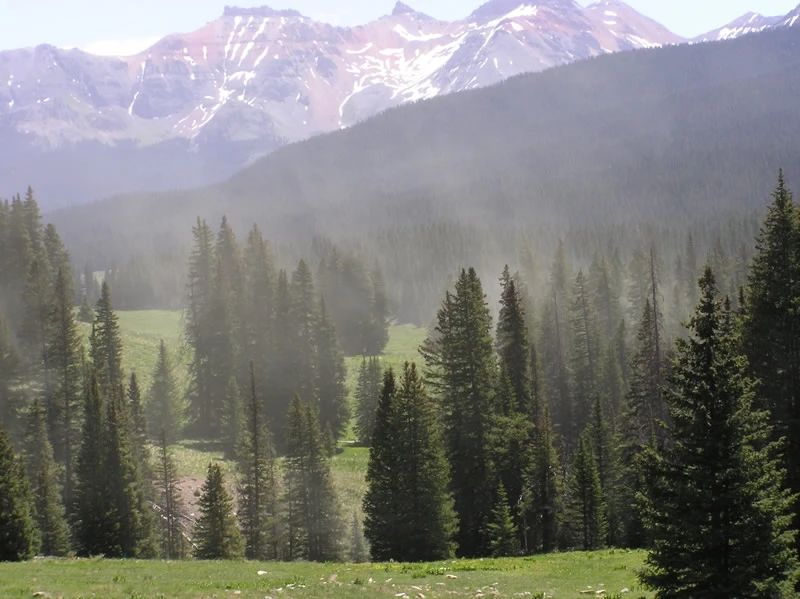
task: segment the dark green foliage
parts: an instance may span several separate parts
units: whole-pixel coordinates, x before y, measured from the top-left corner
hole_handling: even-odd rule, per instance
[[[454,548],[453,538],[457,528],[452,497],[448,490],[449,471],[438,421],[436,406],[428,396],[414,364],[406,363],[399,388],[395,386],[394,376],[391,370],[386,373],[377,416],[367,475],[368,489],[364,502],[366,536],[370,541],[372,556],[375,561],[427,561],[445,559],[452,556]]]
[[[82,399],[81,395],[82,375],[81,355],[82,347],[73,310],[68,273],[61,268],[56,275],[53,300],[49,314],[48,339],[48,365],[52,369],[51,382],[52,394],[45,399],[49,436],[53,444],[56,461],[63,466],[64,472],[63,487],[65,507],[70,511],[74,498],[75,463],[79,443],[82,415]]]
[[[461,271],[454,293],[448,292],[438,314],[435,339],[425,354],[431,384],[440,402],[448,456],[452,470],[452,488],[459,520],[457,540],[459,551],[463,556],[476,556],[489,554],[488,542],[484,533],[493,504],[496,486],[492,479],[492,468],[488,441],[490,432],[485,416],[493,412],[496,377],[496,367],[491,334],[491,318],[480,281],[474,269]]]
[[[700,282],[700,302],[689,324],[689,338],[676,341],[677,354],[669,382],[667,395],[672,419],[670,444],[661,455],[651,460],[649,498],[646,514],[654,544],[641,579],[661,597],[795,597],[792,579],[798,566],[794,548],[795,532],[790,531],[793,496],[783,488],[785,473],[780,464],[779,444],[772,442],[768,414],[757,407],[756,386],[746,375],[747,361],[741,355],[728,302],[720,300],[712,271],[708,268]]]
[[[15,348],[12,343],[11,334],[4,321],[0,318],[0,424],[9,429],[16,428],[18,413],[22,397],[21,383],[23,374],[22,369],[22,364]]]
[[[32,558],[39,549],[39,534],[33,514],[33,502],[29,485],[23,465],[16,457],[6,432],[0,427],[0,561],[22,561]]]
[[[90,341],[90,355],[96,374],[101,394],[105,396],[119,395],[120,391],[123,387],[123,374],[121,365],[122,357],[122,346],[118,318],[112,307],[110,287],[105,281],[101,287],[101,294],[95,308],[95,314]]]
[[[569,351],[569,360],[572,383],[572,391],[573,418],[572,425],[573,431],[583,429],[590,421],[592,409],[599,395],[599,342],[596,324],[596,316],[591,305],[586,279],[582,272],[579,272],[574,283],[569,313],[571,332]]]
[[[288,533],[286,556],[289,560],[306,559],[312,561],[334,561],[341,556],[342,525],[339,506],[331,476],[329,459],[325,448],[317,414],[313,407],[304,403],[296,396],[291,404],[288,417],[287,450],[285,469],[285,505]]]
[[[501,290],[500,309],[497,327],[496,343],[501,365],[509,379],[513,401],[512,412],[532,416],[533,412],[529,366],[529,346],[523,298],[517,288],[517,284],[506,265],[501,278]]]
[[[364,358],[361,365],[354,394],[356,403],[356,419],[355,426],[359,444],[366,446],[371,446],[378,403],[381,391],[381,385],[382,371],[379,358],[373,356],[368,359]]]
[[[127,407],[129,414],[129,419],[131,439],[136,456],[137,461],[142,464],[146,463],[147,453],[147,427],[145,419],[144,409],[142,405],[141,391],[139,387],[137,374],[133,372],[130,377],[127,389]]]
[[[166,441],[166,434],[162,432],[158,450],[157,461],[155,471],[155,484],[158,490],[156,505],[156,510],[160,535],[161,555],[169,560],[182,558],[186,556],[187,536],[185,529],[183,508],[177,471],[173,459]]]
[[[569,544],[588,550],[596,549],[605,546],[607,531],[606,508],[597,461],[592,446],[591,433],[587,430],[580,437],[576,454],[571,466],[564,525]]]
[[[245,543],[245,555],[248,559],[259,560],[278,559],[280,555],[279,548],[277,483],[274,450],[261,412],[262,400],[257,396],[254,369],[251,364],[251,385],[247,411],[246,424],[239,453],[238,468],[240,474],[239,491],[239,520]]]
[[[163,340],[162,339],[159,350],[159,354],[153,374],[147,409],[148,426],[150,430],[164,430],[169,444],[173,443],[180,438],[184,419],[184,406],[177,390],[171,360]]]
[[[69,532],[59,482],[59,471],[53,457],[53,449],[48,437],[45,410],[38,400],[30,407],[25,442],[25,464],[33,502],[32,508],[36,523],[41,536],[40,552],[47,556],[65,556],[69,549]]]
[[[540,409],[536,419],[535,433],[530,470],[527,480],[528,486],[526,490],[529,530],[526,550],[537,552],[550,552],[556,548],[558,537],[558,528],[561,505],[562,484],[559,476],[560,464],[553,437],[552,424],[550,420],[549,410],[546,406]]]
[[[750,271],[744,309],[743,340],[752,373],[761,383],[759,397],[765,402],[763,406],[771,411],[776,437],[785,436],[787,441],[785,453],[789,487],[796,493],[800,492],[800,214],[781,172],[766,218],[757,240],[757,252]],[[800,504],[796,504],[795,525],[800,521]]]
[[[235,458],[241,449],[246,433],[245,414],[244,403],[242,399],[238,384],[232,375],[226,387],[223,408],[222,435],[221,439],[226,457],[231,458]]]
[[[244,554],[244,543],[233,512],[233,501],[226,489],[220,464],[209,464],[207,477],[203,485],[199,504],[200,516],[195,527],[193,541],[195,547],[193,553],[197,559],[211,560],[228,559],[241,559]]]
[[[498,489],[496,502],[487,526],[486,534],[489,540],[489,545],[492,557],[508,557],[517,555],[520,550],[518,531],[508,503],[508,497],[502,484]]]
[[[350,417],[345,381],[347,372],[342,354],[338,346],[335,329],[326,312],[324,300],[320,307],[320,315],[318,327],[316,334],[316,350],[317,362],[315,370],[318,378],[316,385],[318,399],[320,423],[323,430],[335,440],[342,435]]]

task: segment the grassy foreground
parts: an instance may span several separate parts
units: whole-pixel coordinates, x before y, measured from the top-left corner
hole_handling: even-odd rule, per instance
[[[400,599],[420,599],[454,597],[522,597],[535,598],[615,597],[635,599],[653,596],[638,585],[635,572],[642,566],[643,552],[617,551],[571,553],[513,559],[463,560],[424,564],[334,564],[229,562],[164,562],[92,560],[42,560],[19,564],[0,564],[0,597],[11,599],[26,597],[130,599],[161,598],[191,599],[220,598],[349,598],[396,597]]]

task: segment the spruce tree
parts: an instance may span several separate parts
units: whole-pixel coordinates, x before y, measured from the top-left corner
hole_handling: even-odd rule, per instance
[[[572,464],[569,480],[568,501],[566,508],[566,527],[572,534],[570,541],[585,550],[597,549],[604,546],[607,532],[606,509],[597,462],[593,451],[590,431],[586,430],[580,437],[576,454]]]
[[[180,485],[175,464],[167,444],[165,433],[162,429],[158,450],[158,457],[155,472],[155,484],[158,489],[157,502],[159,510],[159,525],[161,544],[161,553],[163,557],[169,560],[185,558],[185,531],[183,523],[183,508],[180,490]]]
[[[572,301],[569,312],[572,333],[569,352],[572,377],[573,421],[573,433],[584,428],[590,421],[592,409],[599,394],[599,347],[595,316],[590,302],[587,283],[584,274],[579,271],[574,284]]]
[[[0,317],[0,423],[12,432],[16,429],[18,414],[23,398],[22,388],[23,365],[12,341],[11,333],[4,322]]]
[[[147,498],[150,494],[142,475],[142,465],[137,462],[137,455],[131,443],[129,415],[121,398],[113,395],[107,405],[103,438],[102,481],[104,496],[104,526],[106,530],[106,543],[103,553],[108,557],[154,557],[155,551],[152,509]]]
[[[488,539],[492,557],[507,557],[519,555],[520,547],[517,528],[508,503],[508,497],[502,484],[498,487],[496,503],[487,526],[486,534]]]
[[[107,506],[106,499],[107,485],[104,476],[106,441],[105,443],[104,407],[95,375],[91,373],[85,393],[84,419],[79,452],[77,457],[75,498],[71,518],[73,524],[77,553],[86,556],[103,554],[106,549],[106,536],[109,532],[106,526]]]
[[[261,560],[274,560],[279,558],[278,510],[276,471],[274,451],[262,414],[261,407],[263,403],[256,393],[256,388],[254,367],[251,363],[251,385],[247,411],[246,425],[239,454],[238,469],[240,474],[239,493],[239,519],[245,543],[245,555],[248,559]]]
[[[428,368],[428,378],[441,403],[447,451],[452,470],[452,488],[459,520],[457,542],[460,554],[466,556],[480,556],[489,554],[488,540],[485,536],[486,525],[493,506],[496,486],[492,479],[489,440],[490,431],[486,421],[486,415],[492,413],[497,373],[491,333],[491,318],[481,284],[476,272],[472,269],[461,271],[454,293],[448,292],[438,313],[435,342],[424,353]]]
[[[800,308],[800,213],[781,171],[772,202],[757,240],[756,251],[749,274],[744,322],[743,347],[748,358],[752,374],[761,382],[760,397],[765,403],[762,407],[770,409],[776,438],[786,437],[785,464],[788,474],[788,484],[794,493],[800,493]],[[800,526],[800,501],[795,506],[795,524]]]
[[[529,346],[523,298],[518,290],[515,279],[511,275],[507,265],[501,277],[501,289],[500,310],[498,319],[496,341],[501,366],[509,378],[514,400],[513,411],[531,417],[533,412],[529,366]]]
[[[527,495],[528,522],[530,530],[529,549],[546,553],[555,550],[558,538],[558,529],[561,505],[561,480],[559,476],[560,464],[554,441],[551,421],[548,406],[541,407],[537,417],[530,470],[527,480],[528,484]]]
[[[203,560],[220,560],[241,559],[244,554],[244,543],[233,512],[233,501],[226,489],[222,472],[220,465],[216,463],[209,463],[207,477],[203,485],[199,502],[200,516],[195,527],[193,540],[194,546],[194,557]]]
[[[167,433],[167,441],[170,445],[180,438],[185,412],[183,403],[178,393],[172,365],[165,343],[161,339],[159,353],[152,379],[149,401],[147,405],[147,413],[150,430],[158,430],[160,426]]]
[[[728,301],[720,301],[713,273],[708,268],[700,282],[700,302],[689,324],[689,338],[676,341],[677,354],[668,387],[668,400],[672,419],[670,444],[652,464],[646,517],[654,543],[641,580],[663,597],[795,597],[792,585],[798,562],[794,549],[795,532],[791,530],[791,506],[795,498],[783,487],[785,472],[780,465],[779,444],[769,441],[772,433],[766,412],[758,408],[754,382],[746,375],[747,361],[741,356]]]
[[[40,539],[33,513],[33,502],[29,485],[23,465],[14,453],[10,440],[5,430],[0,428],[0,561],[23,561],[31,558],[38,552]]]
[[[48,556],[65,556],[69,550],[69,532],[60,488],[58,468],[54,460],[52,446],[48,438],[45,411],[41,403],[36,399],[29,412],[25,443],[25,463],[32,496],[34,498],[33,511],[38,529],[41,535],[41,554]]]
[[[147,435],[147,429],[138,378],[134,371],[129,378],[129,383],[127,389],[127,409],[129,417],[131,441],[136,457],[137,462],[143,466],[143,474],[147,474],[148,470],[147,465],[148,458]]]
[[[225,389],[224,406],[222,426],[222,439],[223,448],[226,458],[231,459],[239,456],[246,433],[244,405],[238,383],[235,378],[231,376]]]
[[[313,407],[302,402],[296,395],[291,405],[288,418],[287,451],[285,470],[285,484],[288,533],[287,558],[292,559],[307,559],[311,561],[334,561],[340,557],[342,525],[338,501],[333,485],[329,461],[324,445],[317,414]]]
[[[317,361],[315,370],[318,378],[316,385],[318,396],[320,423],[323,431],[330,435],[335,442],[342,435],[350,417],[347,394],[347,389],[345,384],[347,372],[343,357],[337,342],[335,329],[326,312],[324,299],[320,305],[320,313],[319,322],[316,334],[317,349],[316,353]]]
[[[52,393],[49,398],[45,398],[49,435],[52,442],[56,461],[63,466],[63,485],[64,503],[68,511],[72,508],[74,499],[75,465],[79,444],[82,416],[82,371],[81,358],[82,346],[74,314],[68,274],[61,268],[57,273],[54,288],[54,295],[49,316],[47,350],[49,358],[49,365],[52,370]]]
[[[374,356],[368,359],[364,356],[360,367],[354,394],[356,403],[356,418],[355,427],[359,444],[363,446],[370,446],[374,430],[377,407],[381,391],[382,372],[379,358]]]
[[[366,534],[375,560],[428,561],[448,558],[453,554],[456,524],[452,497],[448,490],[449,469],[446,459],[435,406],[428,396],[413,364],[406,363],[399,388],[395,387],[394,374],[389,370],[385,376],[367,474],[368,490],[364,500]]]
[[[110,287],[106,281],[101,285],[101,294],[95,308],[95,314],[90,341],[90,355],[97,378],[101,394],[107,397],[118,394],[123,387],[122,356],[122,348],[121,335],[117,316],[112,307]]]

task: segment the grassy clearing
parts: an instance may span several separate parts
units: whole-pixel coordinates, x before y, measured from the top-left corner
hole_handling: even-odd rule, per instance
[[[603,551],[590,553],[568,553],[517,559],[461,560],[424,564],[334,564],[223,562],[162,562],[87,560],[43,560],[19,564],[0,564],[0,596],[10,599],[35,596],[71,599],[94,597],[139,599],[152,598],[196,599],[203,598],[348,598],[397,597],[403,599],[423,599],[453,597],[520,597],[537,598],[616,597],[636,599],[653,597],[638,586],[635,573],[642,566],[643,552]]]

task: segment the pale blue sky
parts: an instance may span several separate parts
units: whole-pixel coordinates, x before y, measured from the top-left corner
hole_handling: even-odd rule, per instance
[[[149,42],[171,32],[190,31],[221,14],[225,4],[256,6],[267,4],[275,8],[294,8],[311,17],[341,25],[363,23],[390,12],[394,4],[393,0],[97,0],[0,0],[0,49],[30,46],[45,42],[64,47],[78,46],[103,53],[115,53],[121,49],[139,50]],[[770,15],[784,14],[790,11],[800,0],[628,0],[629,4],[643,13],[659,21],[677,33],[689,37],[714,29],[751,10]],[[483,2],[479,0],[406,0],[407,5],[442,19],[463,18]],[[587,5],[592,0],[579,0]]]

